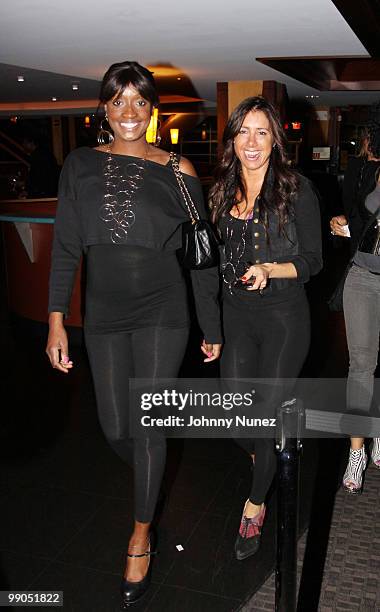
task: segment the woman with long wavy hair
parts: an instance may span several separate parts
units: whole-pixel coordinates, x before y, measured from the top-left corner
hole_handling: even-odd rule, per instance
[[[343,191],[343,202],[345,214],[333,217],[330,222],[331,231],[335,235],[350,239],[350,250],[353,257],[353,264],[347,276],[344,288],[343,303],[349,358],[349,367],[347,389],[347,410],[357,415],[369,416],[374,390],[374,374],[378,363],[380,322],[379,313],[380,259],[376,251],[364,252],[361,238],[367,224],[375,213],[379,219],[380,211],[380,101],[370,107],[369,120],[366,126],[362,149],[358,157],[351,158],[344,178]],[[361,494],[363,486],[363,476],[368,460],[362,431],[358,430],[356,434],[352,431],[348,462],[343,478],[343,489],[352,494]],[[371,458],[375,467],[380,469],[380,432],[372,441]]]
[[[221,376],[231,379],[249,378],[276,379],[294,378],[298,376],[308,352],[310,336],[309,309],[303,286],[322,266],[319,203],[309,181],[289,167],[285,135],[277,110],[262,97],[250,97],[241,102],[232,113],[225,128],[223,140],[224,152],[216,172],[216,181],[210,193],[213,220],[217,224],[225,246],[222,264],[223,288],[223,311],[225,346],[221,363]],[[246,438],[238,441],[254,460],[254,477],[251,490],[245,504],[235,547],[237,559],[241,560],[253,554],[258,550],[265,513],[265,500],[273,479],[276,465],[273,439],[261,437],[254,440]],[[268,384],[265,400],[265,410],[269,417],[284,398],[284,387],[280,384]]]

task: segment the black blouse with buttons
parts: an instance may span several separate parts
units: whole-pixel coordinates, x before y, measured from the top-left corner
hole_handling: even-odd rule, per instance
[[[322,266],[321,225],[318,199],[309,180],[300,175],[298,192],[292,203],[290,218],[281,234],[278,229],[278,216],[274,213],[268,214],[268,233],[259,218],[259,199],[256,200],[252,218],[247,220],[239,219],[227,214],[221,220],[219,226],[225,246],[222,267],[224,295],[236,296],[244,300],[251,300],[258,297],[264,297],[278,300],[300,291],[309,278],[319,272]],[[260,293],[233,286],[234,277],[238,278],[243,276],[248,264],[279,263],[293,263],[297,271],[297,279],[270,279],[267,288]]]

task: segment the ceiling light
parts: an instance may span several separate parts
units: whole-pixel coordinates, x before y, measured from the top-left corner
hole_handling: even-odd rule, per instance
[[[181,74],[178,68],[172,66],[164,65],[157,65],[153,66],[147,66],[148,70],[153,74],[154,74],[154,78],[169,77],[177,77]]]
[[[24,82],[25,78],[24,80],[24,76],[20,75],[17,76],[17,81],[20,82]]]
[[[72,83],[72,90],[75,91],[79,90],[79,84],[77,83]]]
[[[55,101],[56,103],[57,99],[56,97],[52,97],[51,99],[54,103]]]

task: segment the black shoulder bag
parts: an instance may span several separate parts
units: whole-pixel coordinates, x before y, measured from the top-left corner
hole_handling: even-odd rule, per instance
[[[170,160],[190,219],[182,224],[182,246],[178,253],[181,264],[186,268],[196,270],[217,266],[219,262],[219,242],[210,223],[201,218],[188,190],[179,167],[179,164],[175,153],[170,152]]]

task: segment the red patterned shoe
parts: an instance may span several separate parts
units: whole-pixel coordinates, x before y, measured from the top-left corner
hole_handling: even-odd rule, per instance
[[[265,504],[258,514],[251,518],[246,517],[244,513],[248,500],[247,501],[244,508],[238,535],[235,544],[235,551],[237,560],[242,560],[254,554],[258,551],[260,545],[261,533],[264,521],[266,509]]]

